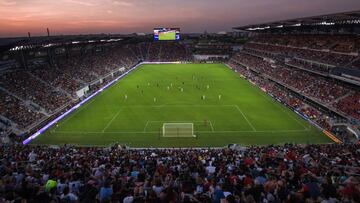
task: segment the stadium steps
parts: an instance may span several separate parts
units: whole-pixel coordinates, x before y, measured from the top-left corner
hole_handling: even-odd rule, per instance
[[[158,61],[161,61],[162,48],[162,44],[160,44],[159,49],[158,57]]]
[[[134,48],[128,48],[129,51],[130,49],[131,54],[138,60],[142,60],[139,58],[139,54],[136,54],[133,49]]]
[[[45,108],[42,107],[38,104],[31,100],[29,100],[22,98],[15,94],[2,87],[0,87],[0,91],[1,90],[14,97],[18,99],[29,108],[34,111],[44,113],[42,114],[48,115],[45,109]]]
[[[6,89],[0,86],[0,90],[1,90],[14,97],[18,99],[24,103],[26,102],[26,100],[9,91]]]
[[[37,76],[31,73],[32,72],[27,72],[27,73],[41,82],[46,85],[64,94],[70,98],[74,99],[70,93],[66,91],[59,87],[56,87],[47,82],[43,80]]]
[[[140,47],[142,45],[138,44],[137,44],[136,48],[137,47],[139,52],[141,56],[141,60],[145,60],[145,58]]]
[[[88,84],[84,81],[80,79],[76,78],[71,75],[70,75],[66,72],[64,71],[60,68],[59,68],[58,64],[55,64],[54,68],[55,67],[57,71],[62,72],[62,73],[70,78],[71,78],[77,82],[80,83],[81,86],[84,86]]]
[[[340,43],[336,42],[333,42],[332,44],[328,45],[328,49],[331,50]]]
[[[97,78],[96,81],[99,77],[100,78],[102,77],[96,73],[92,71],[89,73]]]
[[[146,60],[148,60],[150,55],[151,43],[149,43],[147,50],[147,55]]]
[[[333,101],[328,104],[332,105],[349,96],[355,93],[352,91],[351,91],[346,94],[342,96],[337,98]]]
[[[357,57],[353,60],[347,64],[343,66],[346,67],[351,67],[349,68],[353,67],[350,65],[360,60],[360,56]]]
[[[88,83],[80,79],[72,77],[72,79],[81,84],[82,87],[86,86]],[[71,75],[66,74],[69,76]],[[79,87],[79,89],[80,89],[80,88]]]

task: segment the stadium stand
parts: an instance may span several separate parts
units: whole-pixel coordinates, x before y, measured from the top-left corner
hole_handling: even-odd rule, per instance
[[[358,49],[356,49],[358,40],[357,36],[352,36],[332,35],[328,36],[324,35],[317,36],[311,35],[281,35],[263,34],[254,38],[244,45],[243,51],[233,57],[232,60],[249,68],[269,77],[309,98],[316,100],[325,105],[335,109],[348,115],[355,119],[359,118],[357,106],[359,102],[358,97],[354,96],[358,93],[358,87],[332,78],[328,77],[332,69],[339,66],[349,69],[358,69],[356,62]],[[265,59],[272,59],[272,61]]]
[[[184,46],[180,44],[172,42],[164,43],[144,43],[130,44],[112,47],[101,51],[89,51],[86,53],[79,53],[75,51],[69,56],[62,55],[54,57],[54,63],[36,61],[28,64],[28,70],[14,69],[0,74],[1,81],[0,86],[4,92],[2,94],[10,93],[16,97],[9,95],[3,98],[3,103],[9,108],[2,108],[0,114],[13,122],[20,129],[24,129],[30,125],[39,121],[44,115],[48,116],[71,104],[77,100],[76,91],[87,85],[91,84],[91,91],[98,89],[115,77],[120,74],[115,71],[122,67],[129,68],[141,61],[148,59],[151,61],[183,61],[190,60],[191,56]],[[92,84],[100,78],[103,78],[102,83]],[[106,77],[109,73],[115,73],[113,75]],[[30,102],[34,107],[28,107]],[[12,107],[8,106],[7,103],[11,103]],[[35,116],[29,116],[33,113]]]
[[[118,146],[107,148],[79,148],[68,146],[52,148],[24,146],[13,141],[12,145],[1,146],[0,183],[0,201],[57,202],[210,202],[273,202],[358,202],[360,197],[358,176],[360,167],[358,162],[359,152],[358,145],[295,145],[252,147],[244,148],[240,150],[224,149],[158,149],[128,150]]]
[[[244,44],[241,51],[234,53],[227,63],[229,67],[291,109],[305,116],[323,129],[335,134],[344,143],[340,144],[306,145],[287,144],[276,146],[260,146],[212,148],[204,149],[129,149],[125,146],[114,145],[108,148],[64,146],[44,146],[22,145],[21,141],[29,134],[18,136],[12,134],[8,127],[14,127],[24,132],[34,125],[61,113],[66,109],[87,96],[78,98],[77,91],[86,86],[90,88],[89,93],[99,89],[131,67],[142,61],[156,62],[177,61],[192,61],[192,51],[186,44],[174,42],[150,42],[146,40],[120,43],[121,39],[108,39],[112,43],[98,44],[88,49],[89,44],[68,43],[77,40],[78,35],[65,40],[61,38],[47,38],[23,39],[16,42],[14,46],[23,46],[24,52],[35,49],[41,52],[44,47],[49,47],[49,40],[53,40],[52,45],[70,47],[68,52],[63,52],[59,49],[50,49],[47,53],[60,51],[47,60],[31,60],[20,63],[13,61],[0,67],[0,202],[172,202],[246,203],[263,202],[299,203],[306,202],[335,203],[340,202],[360,202],[360,149],[356,139],[347,136],[346,127],[351,125],[360,130],[360,97],[358,80],[355,73],[360,70],[360,38],[355,35],[333,34],[293,34],[259,33]],[[195,53],[217,54],[220,52],[206,49]],[[229,51],[228,46],[218,49]]]

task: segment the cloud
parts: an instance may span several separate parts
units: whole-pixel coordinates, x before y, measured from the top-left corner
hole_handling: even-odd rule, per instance
[[[95,6],[98,4],[94,3],[93,3],[89,1],[75,0],[65,0],[65,2],[76,4],[84,6]]]
[[[12,6],[17,4],[17,2],[13,0],[0,0],[0,5],[8,6]]]
[[[127,7],[135,5],[134,4],[129,2],[116,0],[112,2],[114,3],[112,4],[117,5],[124,6]]]

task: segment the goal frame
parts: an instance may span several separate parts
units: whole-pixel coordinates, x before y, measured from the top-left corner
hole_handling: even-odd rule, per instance
[[[162,128],[162,137],[169,138],[173,137],[184,138],[196,138],[196,135],[194,133],[194,123],[188,122],[190,123],[178,123],[171,122],[167,123],[163,123]],[[175,136],[166,136],[166,132],[165,127],[166,125],[170,125],[168,124],[175,125],[191,125],[191,136],[181,136],[178,134]]]

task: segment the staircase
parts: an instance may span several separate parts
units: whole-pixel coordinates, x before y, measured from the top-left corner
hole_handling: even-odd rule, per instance
[[[37,76],[31,73],[32,72],[27,72],[29,75],[35,78],[44,84],[51,87],[52,89],[56,89],[55,90],[64,94],[71,98],[73,98],[71,94],[71,93],[68,92],[59,87],[56,87],[47,82],[43,80]]]
[[[359,60],[360,60],[360,56],[357,57],[353,60],[349,62],[349,63],[344,65],[344,67],[350,67],[350,65]]]
[[[351,95],[351,94],[355,94],[353,93],[355,92],[351,91],[346,94],[338,98],[337,98],[333,101],[329,103],[331,105],[336,103],[344,98],[345,98]]]

